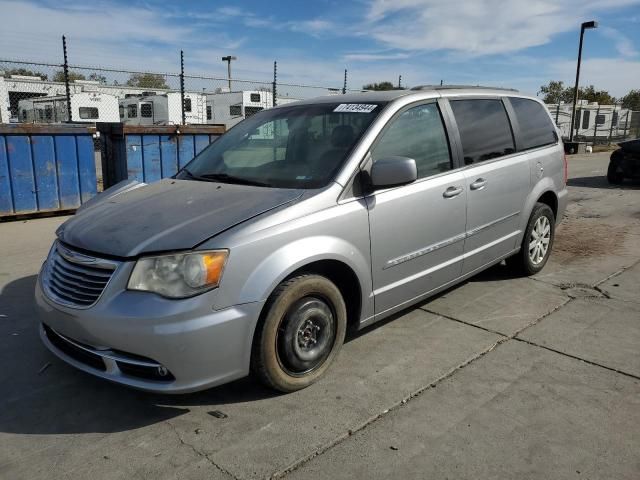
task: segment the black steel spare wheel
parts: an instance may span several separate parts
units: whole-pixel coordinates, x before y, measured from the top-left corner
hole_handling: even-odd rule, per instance
[[[346,329],[346,305],[339,289],[326,277],[315,274],[302,274],[282,282],[271,295],[265,306],[253,338],[251,361],[252,370],[262,382],[271,387],[284,392],[295,391],[310,385],[319,379],[327,370],[338,354],[344,340]]]
[[[285,316],[279,329],[277,342],[279,346],[277,350],[280,363],[289,374],[295,376],[310,372],[324,361],[331,351],[335,338],[335,317],[330,306],[322,298],[310,297],[305,297],[293,304]]]

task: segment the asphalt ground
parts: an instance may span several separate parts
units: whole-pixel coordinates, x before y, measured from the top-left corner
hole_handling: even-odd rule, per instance
[[[32,293],[39,268],[64,217],[0,223],[0,389],[0,479],[238,479],[280,476],[295,478],[468,478],[639,479],[640,471],[640,184],[611,188],[606,181],[607,153],[570,157],[570,206],[557,234],[553,255],[542,273],[532,278],[518,278],[499,265],[424,303],[349,338],[336,364],[322,381],[306,390],[286,395],[275,394],[249,378],[203,392],[180,396],[150,395],[114,385],[73,369],[51,355],[39,342]]]

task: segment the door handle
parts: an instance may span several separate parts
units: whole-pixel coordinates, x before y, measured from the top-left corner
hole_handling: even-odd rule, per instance
[[[450,185],[443,193],[443,197],[446,198],[452,198],[462,193],[463,189],[461,187],[451,186]]]
[[[482,178],[478,178],[477,180],[470,184],[470,189],[473,190],[480,190],[484,188],[486,186],[487,182],[486,180]]]

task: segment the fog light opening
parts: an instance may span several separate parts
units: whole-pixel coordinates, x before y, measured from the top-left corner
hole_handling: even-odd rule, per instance
[[[157,368],[157,374],[162,377],[163,377],[167,376],[169,372],[168,371],[164,366],[160,366],[158,367]]]

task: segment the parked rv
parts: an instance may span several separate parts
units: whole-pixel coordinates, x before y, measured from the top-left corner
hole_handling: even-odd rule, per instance
[[[228,129],[245,119],[258,112],[273,106],[273,94],[269,91],[257,91],[252,91],[220,92],[206,95],[206,124],[224,124]]]
[[[614,138],[625,135],[631,120],[631,112],[617,105],[600,105],[596,102],[589,102],[585,100],[580,100],[577,106],[574,127],[574,137],[586,139],[608,139],[610,136]],[[559,129],[563,138],[570,138],[572,104],[561,103],[559,104],[547,104],[547,108]]]
[[[71,121],[76,122],[92,123],[101,122],[118,122],[118,98],[112,95],[95,92],[83,92],[71,94]],[[65,95],[58,96],[43,96],[20,100],[18,104],[18,117],[20,122],[33,123],[59,123],[68,121],[67,100]]]
[[[119,121],[132,125],[178,125],[182,123],[181,92],[171,92],[163,94],[155,94],[155,92],[144,92],[140,94],[128,95],[119,101]],[[185,123],[190,124],[205,124],[205,95],[191,92],[185,92]]]

